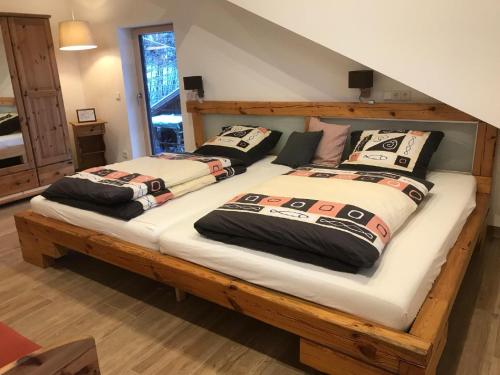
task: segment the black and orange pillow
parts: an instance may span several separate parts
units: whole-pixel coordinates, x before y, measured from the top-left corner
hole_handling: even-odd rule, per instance
[[[351,141],[352,149],[348,159],[343,162],[338,168],[345,169],[368,171],[382,171],[386,170],[399,173],[410,175],[420,178],[425,178],[429,164],[434,153],[437,149],[444,136],[444,132],[436,131],[400,130],[367,130],[363,131],[356,131],[351,133]]]
[[[0,136],[5,135],[11,134],[15,132],[19,132],[21,130],[19,118],[17,113],[1,113],[0,116]]]
[[[281,132],[262,127],[243,125],[237,125],[233,126],[227,126],[223,128],[219,135],[210,139],[194,152],[203,155],[226,157],[229,158],[238,159],[248,166],[267,155],[275,146],[281,137]]]

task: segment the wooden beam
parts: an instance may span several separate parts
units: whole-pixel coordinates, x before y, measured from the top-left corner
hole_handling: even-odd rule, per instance
[[[487,194],[491,194],[492,186],[492,177],[476,176],[474,176],[476,180],[477,192],[480,193]]]
[[[308,116],[304,118],[304,132],[310,131],[309,130],[310,124],[311,118],[312,117]]]
[[[328,117],[359,119],[387,119],[452,122],[466,122],[477,123],[477,119],[448,105],[441,103],[383,103],[371,104],[352,102],[258,102],[236,101],[205,101],[201,103],[197,101],[187,101],[187,111],[191,113],[206,114],[256,115],[271,116],[305,116]]]
[[[14,97],[0,97],[0,106],[14,106],[16,105],[16,101]]]
[[[479,122],[477,128],[475,145],[473,165],[472,171],[473,175],[477,176],[481,176],[481,167],[483,159],[484,153],[486,134],[486,130],[487,124],[483,123],[484,122]]]
[[[192,122],[196,148],[200,147],[205,141],[204,134],[203,119],[200,113],[192,113]]]
[[[487,215],[489,210],[490,194],[478,194],[476,197],[476,208],[470,216],[457,241],[447,257],[447,261],[443,266],[441,271],[419,312],[419,313],[409,333],[415,336],[427,340],[435,345],[440,341],[452,307],[476,245],[481,239],[481,235],[485,232]]]
[[[493,176],[493,172],[495,157],[496,144],[498,129],[492,125],[486,124],[485,127],[485,136],[484,151],[483,156],[481,162],[481,176],[489,177]]]
[[[51,16],[52,15],[40,14],[22,13],[4,12],[0,12],[0,17],[14,17],[33,18],[50,18]]]
[[[392,373],[360,361],[358,361],[346,355],[334,351],[329,348],[322,346],[308,340],[302,339],[300,341],[300,362],[327,374],[334,375],[388,375]]]

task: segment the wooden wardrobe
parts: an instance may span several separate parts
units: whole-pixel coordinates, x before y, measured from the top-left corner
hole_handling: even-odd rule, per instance
[[[48,185],[63,176],[74,172],[71,155],[68,131],[54,49],[54,45],[49,23],[49,16],[24,14],[0,13],[1,42],[0,49],[0,118],[17,119],[19,129],[9,133],[10,129],[3,131],[4,127],[0,121],[0,204],[39,193]],[[7,84],[10,76],[11,87]],[[15,148],[11,147],[15,142]]]

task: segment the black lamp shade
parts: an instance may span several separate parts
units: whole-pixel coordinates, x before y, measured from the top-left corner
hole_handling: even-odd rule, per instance
[[[183,77],[184,89],[187,90],[193,90],[197,91],[199,99],[204,97],[204,92],[203,85],[202,76],[189,76],[187,77]]]
[[[359,70],[357,71],[350,71],[348,79],[348,88],[357,88],[361,89],[373,87],[373,70]]]
[[[186,90],[198,90],[203,89],[203,85],[202,76],[188,76],[190,77],[185,77],[183,78],[184,88]]]

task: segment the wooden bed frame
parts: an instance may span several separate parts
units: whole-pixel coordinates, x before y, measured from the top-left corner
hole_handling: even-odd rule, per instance
[[[187,108],[192,115],[196,144],[200,144],[204,140],[202,115],[207,114],[260,115],[271,116],[301,116],[306,118],[310,116],[365,119],[390,119],[457,122],[467,122],[478,126],[473,171],[478,183],[477,206],[468,219],[457,241],[449,253],[448,258],[409,331],[395,330],[356,316],[249,283],[244,281],[174,257],[151,251],[146,248],[91,230],[76,226],[28,211],[18,214],[15,218],[24,260],[40,267],[47,267],[71,249],[172,286],[181,291],[195,295],[293,333],[300,337],[300,361],[318,370],[332,374],[434,374],[446,341],[449,315],[474,249],[482,246],[486,231],[486,222],[489,206],[497,129],[444,104],[370,104],[329,102],[233,102],[208,101],[201,103],[188,101]]]

